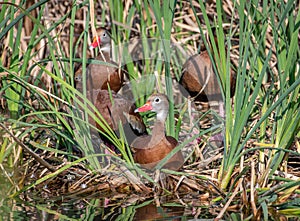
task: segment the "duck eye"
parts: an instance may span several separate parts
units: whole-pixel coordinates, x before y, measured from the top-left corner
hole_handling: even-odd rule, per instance
[[[154,102],[155,101],[157,103],[161,102],[160,101],[160,99],[159,98],[155,98]]]

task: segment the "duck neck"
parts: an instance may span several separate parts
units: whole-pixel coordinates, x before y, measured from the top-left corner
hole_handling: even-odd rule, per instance
[[[161,121],[156,121],[153,128],[152,132],[152,136],[155,137],[161,137],[163,135],[164,137],[165,133],[165,123]]]
[[[100,50],[99,54],[100,53],[98,57],[101,58],[99,59],[107,62],[111,60],[111,49],[109,44],[106,45],[103,45],[103,48],[102,46]]]
[[[163,112],[159,113],[158,113],[156,118],[157,118],[152,131],[152,137],[150,142],[152,147],[152,145],[155,145],[161,141],[161,140],[165,138],[165,123],[167,116],[167,112],[161,113]]]

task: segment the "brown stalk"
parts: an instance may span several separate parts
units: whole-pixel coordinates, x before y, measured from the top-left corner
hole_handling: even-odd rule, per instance
[[[257,210],[255,202],[255,191],[254,187],[255,183],[255,161],[251,161],[251,173],[250,190],[250,201],[254,217],[258,216],[257,215]]]
[[[241,182],[242,182],[242,179],[240,179],[234,191],[229,199],[226,203],[225,205],[218,215],[214,220],[215,221],[219,221],[223,216],[230,204],[234,198],[237,194],[239,190]]]
[[[40,157],[39,155],[34,152],[28,147],[18,138],[11,132],[1,123],[0,124],[0,125],[15,141],[16,142],[22,147],[24,151],[25,151],[33,157],[35,158],[35,160],[52,172],[55,172],[56,170],[56,168],[51,165]]]

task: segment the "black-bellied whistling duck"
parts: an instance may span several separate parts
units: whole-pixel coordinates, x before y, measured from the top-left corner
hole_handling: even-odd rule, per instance
[[[207,51],[205,51],[199,54],[191,56],[185,63],[183,66],[182,75],[180,80],[180,84],[186,89],[190,96],[195,98],[196,101],[214,101],[222,99],[221,91],[218,82],[217,77],[213,69],[212,62]],[[231,85],[231,96],[233,96],[235,88],[235,74],[231,73],[230,81]]]
[[[111,60],[110,56],[111,46],[111,39],[109,34],[107,30],[102,28],[97,28],[97,37],[94,38],[93,42],[90,47],[93,48],[99,47],[100,49],[99,55],[96,58],[96,60],[107,62],[107,64],[89,64],[86,69],[86,85],[87,91],[98,90],[103,89],[101,90],[106,90],[109,88],[113,91],[118,92],[123,84],[123,74],[122,69],[119,69],[117,64]],[[74,77],[77,89],[82,89],[82,85],[78,84],[82,79],[82,67],[80,67],[75,73]],[[94,97],[91,101],[95,99]]]
[[[135,162],[139,164],[143,167],[147,169],[152,169],[167,155],[178,145],[178,143],[175,138],[165,135],[165,122],[168,114],[169,108],[169,102],[167,96],[163,94],[158,93],[150,96],[145,104],[141,107],[136,109],[135,112],[141,112],[152,111],[156,113],[156,120],[153,127],[152,131],[152,135],[147,135],[136,138],[131,145],[134,152],[134,158]],[[164,166],[164,168],[175,170],[180,169],[184,162],[184,159],[181,151],[179,151],[171,157]]]
[[[108,31],[102,28],[97,28],[97,37],[95,37],[90,47],[93,48],[99,47],[101,52],[97,59],[108,63],[107,65],[103,64],[89,64],[87,67],[87,73],[86,96],[96,107],[111,129],[117,132],[119,127],[119,122],[123,125],[126,138],[128,142],[131,142],[137,135],[146,133],[145,126],[141,118],[138,113],[134,113],[135,108],[134,103],[130,101],[121,95],[117,94],[123,83],[123,75],[122,70],[118,69],[117,64],[110,60],[111,40]],[[74,78],[76,89],[82,92],[83,88],[82,69],[79,69],[75,74]],[[104,131],[104,129],[89,116],[89,123],[96,127],[100,130]],[[116,67],[111,66],[112,64]]]
[[[126,138],[128,143],[130,143],[139,135],[145,134],[146,129],[141,117],[138,113],[134,113],[135,108],[136,108],[134,103],[122,96],[112,91],[110,92],[106,90],[99,90],[94,105],[110,127],[112,129],[117,132],[119,128],[119,124],[121,124],[124,130]],[[104,132],[105,130],[98,124],[95,126],[100,130]]]
[[[212,101],[218,101],[218,107],[219,115],[223,118],[225,117],[224,102],[222,96],[220,87],[218,83],[217,77],[213,69],[212,62],[207,51],[203,51],[202,53],[192,56],[187,60],[183,66],[182,75],[179,83],[185,88],[189,95],[195,99],[195,101],[208,102],[210,106]],[[231,69],[230,76],[230,85],[231,98],[234,94],[235,88],[236,76]],[[215,141],[219,142],[223,140],[223,135],[217,134],[211,137],[210,141]],[[185,95],[187,93],[182,93]]]

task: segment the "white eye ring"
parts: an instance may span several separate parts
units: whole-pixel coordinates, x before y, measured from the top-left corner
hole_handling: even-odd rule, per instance
[[[157,103],[161,102],[160,101],[160,99],[158,97],[153,100]]]

